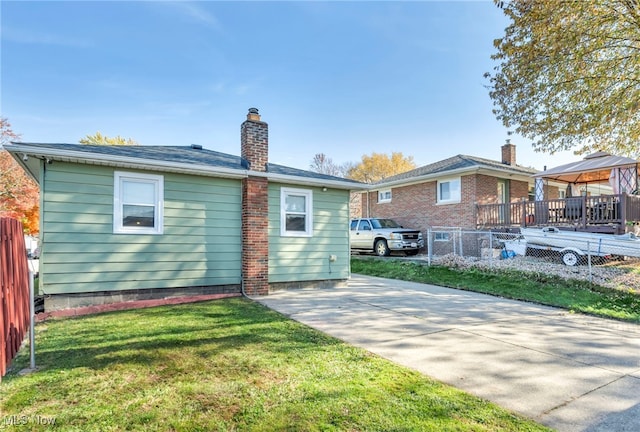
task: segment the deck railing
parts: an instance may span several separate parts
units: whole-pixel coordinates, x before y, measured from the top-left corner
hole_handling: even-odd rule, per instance
[[[536,201],[527,201],[499,204],[480,204],[476,205],[477,224],[479,229],[537,226],[567,226],[579,230],[598,232],[624,233],[626,224],[640,223],[640,196],[624,194],[611,195],[586,196]]]

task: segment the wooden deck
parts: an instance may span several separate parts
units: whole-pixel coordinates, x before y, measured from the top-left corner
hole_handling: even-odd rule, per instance
[[[640,224],[640,195],[619,194],[536,201],[524,201],[516,203],[476,205],[477,229],[503,229],[507,230],[520,227],[537,227],[552,226],[579,231],[596,232],[616,234],[622,234],[626,232],[629,225]]]

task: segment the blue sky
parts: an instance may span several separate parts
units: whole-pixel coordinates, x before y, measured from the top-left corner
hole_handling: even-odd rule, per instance
[[[483,73],[492,70],[493,39],[500,37],[508,21],[491,1],[395,2],[274,2],[56,1],[5,1],[0,2],[1,24],[0,114],[8,119],[23,141],[77,143],[80,138],[98,131],[109,136],[120,135],[148,145],[187,145],[196,143],[217,151],[239,155],[240,126],[250,106],[259,108],[263,120],[269,123],[270,161],[307,170],[314,155],[323,152],[337,163],[358,162],[363,154],[401,152],[421,166],[461,153],[500,160],[500,147],[507,137],[517,146],[517,163],[541,169],[580,159],[569,152],[552,156],[533,152],[529,141],[515,135],[508,137],[507,131],[494,117]]]

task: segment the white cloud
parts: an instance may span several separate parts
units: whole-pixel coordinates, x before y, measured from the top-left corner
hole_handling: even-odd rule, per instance
[[[174,10],[191,19],[207,25],[208,26],[218,31],[222,31],[222,26],[216,17],[211,13],[199,5],[198,3],[189,1],[171,1],[169,2],[159,2],[154,4],[156,4],[173,8]]]

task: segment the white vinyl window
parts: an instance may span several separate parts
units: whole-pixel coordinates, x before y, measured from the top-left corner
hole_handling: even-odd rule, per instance
[[[450,234],[447,232],[435,232],[434,235],[434,240],[437,241],[449,241],[450,239]]]
[[[313,215],[312,211],[313,207],[312,203],[313,199],[312,190],[288,188],[281,188],[281,236],[302,237],[312,237],[313,233]]]
[[[113,227],[114,233],[137,234],[163,234],[163,176],[115,171],[114,176],[114,218]]]
[[[437,183],[437,202],[440,204],[455,203],[459,203],[461,200],[461,186],[460,177],[455,179],[439,180]]]
[[[392,194],[391,189],[387,189],[389,190],[382,190],[378,192],[378,202],[381,203],[386,203],[391,202],[392,198]]]

